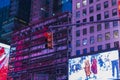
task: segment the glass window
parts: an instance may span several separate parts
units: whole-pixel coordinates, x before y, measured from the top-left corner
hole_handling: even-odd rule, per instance
[[[113,27],[117,27],[118,25],[118,21],[113,21]]]
[[[83,22],[87,22],[87,21],[86,17],[84,20],[83,18]]]
[[[117,3],[117,1],[116,0],[112,0],[112,6],[116,5]]]
[[[114,42],[114,46],[115,48],[119,48],[119,41],[115,41],[117,42]]]
[[[92,5],[89,9],[89,13],[93,13],[94,11],[94,7]]]
[[[76,14],[76,18],[80,18],[80,11],[77,11]]]
[[[110,43],[107,43],[106,45],[106,49],[110,49]]]
[[[90,22],[94,21],[94,17],[92,15],[90,18]]]
[[[83,31],[83,35],[87,34],[87,28],[84,28]]]
[[[80,30],[78,30],[77,29],[76,34],[77,37],[80,36]]]
[[[97,41],[100,42],[102,41],[102,34],[98,34],[97,37]]]
[[[80,40],[77,40],[76,42],[76,46],[79,47],[80,45]]]
[[[91,26],[90,29],[90,33],[93,33],[94,31],[94,26]]]
[[[101,10],[101,4],[97,4],[96,6],[96,10]]]
[[[108,1],[105,1],[104,4],[104,8],[106,8],[110,5],[108,5]]]
[[[105,33],[105,40],[110,40],[110,32],[106,32],[108,33]]]
[[[118,38],[119,36],[119,31],[118,30],[114,30],[113,32],[113,36],[114,38]]]
[[[81,24],[77,24],[76,27],[79,27],[80,25]],[[76,21],[76,23],[80,23],[80,21]]]
[[[90,47],[90,52],[94,52],[94,47]]]
[[[109,29],[110,27],[109,22],[105,22],[105,29]]]
[[[101,51],[102,49],[102,45],[98,45],[98,51]]]
[[[80,7],[80,2],[77,2],[76,8],[79,9]]]
[[[117,14],[117,9],[113,9],[112,12],[112,16],[116,16]]]
[[[87,5],[87,0],[82,0],[82,2],[83,6]]]
[[[102,28],[101,24],[97,24],[97,31],[101,31],[102,29]]]
[[[86,16],[87,14],[87,10],[85,9],[83,9],[83,16]]]
[[[89,0],[89,4],[93,3],[93,0]]]
[[[94,44],[95,40],[94,41],[94,36],[91,36],[90,39],[90,44]]]
[[[109,11],[105,11],[104,14],[104,18],[109,18]]]
[[[79,56],[80,54],[80,50],[76,50],[76,55]]]
[[[87,48],[83,49],[83,54],[86,54],[87,52]]]
[[[88,43],[87,38],[84,38],[82,43],[84,44],[82,45],[87,45],[87,41]]]
[[[101,14],[97,14],[97,20],[101,20]]]

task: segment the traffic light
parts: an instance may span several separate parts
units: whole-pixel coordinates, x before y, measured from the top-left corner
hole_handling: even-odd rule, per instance
[[[53,33],[51,32],[46,32],[45,34],[46,40],[47,44],[46,42],[46,47],[50,49],[54,48],[53,47]]]

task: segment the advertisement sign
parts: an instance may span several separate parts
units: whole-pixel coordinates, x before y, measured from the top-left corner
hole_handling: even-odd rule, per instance
[[[119,54],[118,50],[112,50],[114,51],[110,51],[96,54],[85,56],[80,57],[71,59],[69,59],[69,65],[68,63],[69,67],[68,65],[69,70],[68,75],[69,80],[109,80],[118,79],[119,77]]]
[[[0,43],[0,80],[7,80],[8,66],[9,54],[10,46],[2,43]]]

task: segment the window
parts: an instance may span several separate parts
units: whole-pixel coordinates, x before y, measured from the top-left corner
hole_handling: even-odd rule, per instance
[[[87,38],[84,38],[82,43],[83,43],[84,46],[87,45],[87,41],[88,43]]]
[[[116,16],[117,14],[117,9],[113,9],[112,12],[112,16]]]
[[[87,52],[87,48],[83,49],[83,54],[86,54]]]
[[[79,27],[80,25],[81,24],[77,24],[76,27]],[[80,23],[80,21],[76,21],[76,23]]]
[[[80,11],[77,11],[76,14],[76,18],[80,18]]]
[[[90,29],[90,33],[93,33],[94,31],[94,26],[91,26]]]
[[[97,20],[101,20],[101,14],[97,14]]]
[[[87,22],[87,19],[83,19],[83,22]]]
[[[94,47],[90,47],[90,52],[94,52]]]
[[[117,27],[118,25],[118,21],[113,21],[113,27]]]
[[[79,47],[80,45],[80,40],[77,40],[76,42],[76,46]]]
[[[105,40],[110,40],[110,32],[106,32],[108,33],[105,33]]]
[[[99,1],[101,0],[97,0],[95,1]]]
[[[113,32],[113,36],[114,38],[118,38],[119,37],[119,33],[118,30],[114,30]]]
[[[107,43],[106,45],[106,49],[110,49],[110,43]]]
[[[76,55],[79,56],[80,54],[80,50],[76,50]]]
[[[94,11],[94,7],[92,5],[89,9],[89,13],[93,13]]]
[[[76,34],[77,37],[80,36],[80,30],[78,30],[77,29]]]
[[[102,45],[98,45],[98,51],[101,51],[102,49]]]
[[[110,5],[108,5],[108,1],[105,1],[104,4],[104,8],[106,8]]]
[[[101,24],[97,24],[97,31],[101,31],[102,29]]]
[[[117,42],[114,42],[114,46],[115,48],[119,48],[119,41],[115,41]]]
[[[117,3],[117,1],[116,0],[112,0],[112,6],[116,5]]]
[[[83,6],[87,5],[87,0],[82,0],[82,2]]]
[[[92,15],[90,18],[90,22],[94,21],[94,17]]]
[[[102,41],[102,34],[98,34],[97,37],[97,41],[100,42]]]
[[[97,12],[99,10],[101,10],[101,4],[97,4],[96,7]]]
[[[83,16],[86,16],[87,14],[87,10],[85,9],[83,9]]]
[[[110,27],[109,22],[105,22],[105,29],[109,29]]]
[[[76,8],[79,9],[80,7],[80,2],[77,2]]]
[[[93,3],[93,0],[89,0],[89,4]]]
[[[90,44],[94,44],[95,40],[94,41],[94,36],[91,36],[90,39]]]
[[[86,28],[84,29],[83,30],[83,35],[87,34],[87,28]]]
[[[104,18],[109,18],[109,11],[105,11],[104,14]]]

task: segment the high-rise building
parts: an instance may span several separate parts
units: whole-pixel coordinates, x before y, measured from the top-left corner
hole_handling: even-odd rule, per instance
[[[118,0],[73,0],[73,8],[72,12],[73,16],[72,19],[72,23],[80,23],[91,22],[91,23],[92,24],[86,24],[73,26],[72,35],[72,54],[70,55],[75,56],[84,55],[90,53],[95,53],[97,51],[109,50],[113,48],[119,48],[120,42],[120,34],[119,36],[120,30],[119,25],[120,25],[119,21],[115,21],[115,19],[119,19],[120,17],[120,13],[119,15],[120,9],[120,1]],[[107,21],[101,22],[99,22],[104,20],[108,20]],[[96,23],[92,23],[92,22],[98,22]],[[114,21],[109,21],[112,20]]]
[[[4,26],[9,18],[9,10],[10,4],[10,0],[0,0],[0,42],[6,43],[7,42],[3,39],[1,39],[1,33],[2,35],[5,31],[5,29],[3,29],[3,24]]]
[[[9,17],[9,12],[10,0],[0,0],[0,30],[1,28],[1,27]]]
[[[17,17],[14,19],[18,22],[25,24],[28,24],[23,27],[19,24],[17,24],[15,31],[13,31],[11,43],[11,50],[9,70],[9,80],[11,79],[24,80],[22,79],[29,80],[48,80],[48,78],[51,80],[66,80],[67,78],[67,72],[68,70],[67,65],[68,53],[71,52],[67,49],[70,47],[69,43],[71,42],[67,42],[72,38],[68,39],[69,31],[69,27],[66,27],[66,25],[62,27],[56,28],[52,28],[52,29],[49,27],[56,25],[68,24],[71,22],[71,18],[69,12],[66,11],[69,11],[71,12],[71,5],[69,9],[69,10],[64,6],[62,8],[62,5],[57,8],[58,10],[60,8],[59,12],[57,11],[54,10],[54,6],[55,8],[57,5],[55,6],[53,0],[16,0],[13,6],[14,9],[16,10],[15,13],[13,9],[12,13],[13,11],[15,14],[10,16]],[[49,32],[52,32],[52,38],[53,41],[46,40],[46,36],[47,36]],[[64,5],[66,4],[70,5],[70,2],[66,1]],[[18,4],[18,7],[17,5],[16,9],[14,8],[16,4]]]

